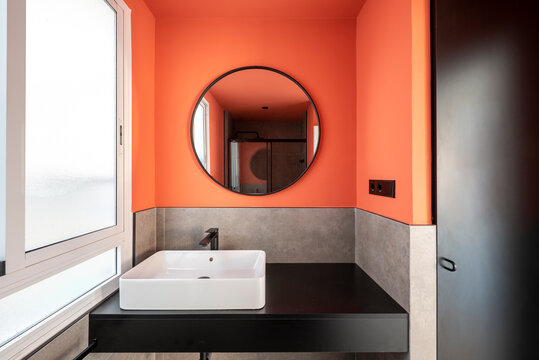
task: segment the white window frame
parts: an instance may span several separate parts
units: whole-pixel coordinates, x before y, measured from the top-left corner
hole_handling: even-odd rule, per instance
[[[204,152],[204,158],[203,165],[209,174],[211,170],[210,165],[210,125],[209,127],[210,107],[209,102],[203,97],[199,105],[202,106],[204,117],[203,130]]]
[[[6,274],[0,277],[0,299],[17,291],[113,248],[118,248],[118,268],[117,275],[73,302],[19,336],[0,349],[0,359],[15,359],[30,353],[42,343],[118,289],[118,280],[120,275],[132,266],[131,163],[131,29],[130,10],[123,0],[104,0],[116,11],[117,17],[117,163],[117,222],[115,226],[28,252],[25,251],[25,177],[25,94],[26,0],[7,0],[7,96],[6,135]]]

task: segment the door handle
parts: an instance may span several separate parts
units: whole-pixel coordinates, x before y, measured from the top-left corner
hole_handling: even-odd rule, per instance
[[[439,263],[441,267],[451,272],[455,272],[457,268],[455,262],[449,259],[444,257],[440,257]]]

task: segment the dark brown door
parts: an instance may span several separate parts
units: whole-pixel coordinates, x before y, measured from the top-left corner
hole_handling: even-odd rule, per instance
[[[537,322],[539,249],[539,56],[539,12],[535,1],[461,0],[434,0],[433,5],[433,79],[436,151],[436,218],[438,233],[438,360],[498,360],[538,358],[539,326]]]

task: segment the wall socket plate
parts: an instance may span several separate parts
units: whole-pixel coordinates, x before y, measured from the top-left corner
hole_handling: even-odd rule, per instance
[[[369,180],[369,194],[382,196],[395,198],[395,180]]]

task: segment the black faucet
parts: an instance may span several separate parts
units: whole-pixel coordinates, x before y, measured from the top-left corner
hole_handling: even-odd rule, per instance
[[[199,243],[200,246],[205,247],[209,244],[211,244],[210,249],[213,250],[218,250],[219,246],[218,232],[218,228],[211,228],[205,231],[208,233]]]

